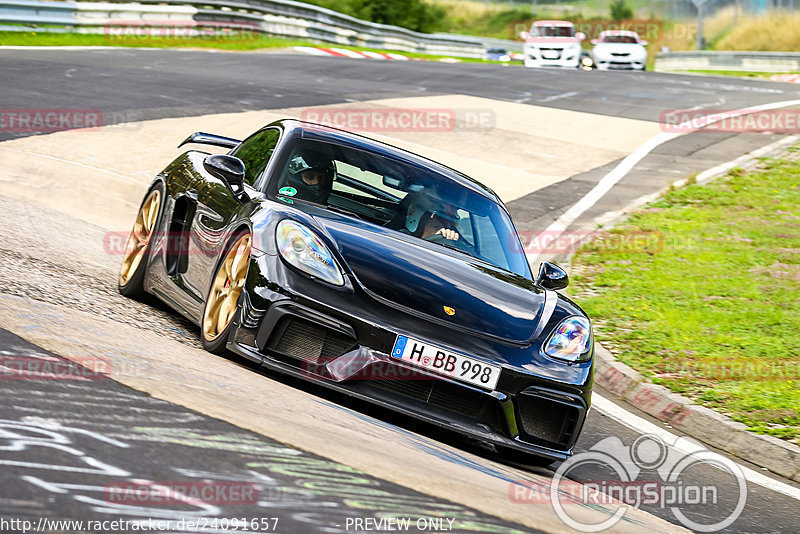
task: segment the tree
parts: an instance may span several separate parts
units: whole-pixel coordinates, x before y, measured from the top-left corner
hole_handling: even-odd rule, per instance
[[[633,18],[633,11],[627,4],[625,0],[614,0],[610,5],[610,15],[613,20],[617,21],[629,19]]]
[[[379,23],[399,26],[417,31],[429,33],[439,30],[441,23],[445,16],[445,10],[440,6],[434,5],[422,0],[350,0],[347,11],[338,6],[339,10],[365,20]]]

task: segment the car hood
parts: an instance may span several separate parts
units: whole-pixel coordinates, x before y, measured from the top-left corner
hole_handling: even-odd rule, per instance
[[[360,286],[375,299],[408,313],[478,335],[512,343],[521,344],[531,341],[543,306],[544,292],[530,280],[436,244],[426,242],[405,234],[348,218],[325,214],[314,217],[336,244],[339,253]]]

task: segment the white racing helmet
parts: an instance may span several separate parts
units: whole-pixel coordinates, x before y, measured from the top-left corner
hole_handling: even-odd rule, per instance
[[[432,216],[434,215],[450,221],[456,224],[459,220],[456,207],[453,205],[438,199],[433,199],[428,195],[423,193],[417,195],[409,204],[406,215],[405,228],[413,234],[418,231],[422,219],[425,215]]]

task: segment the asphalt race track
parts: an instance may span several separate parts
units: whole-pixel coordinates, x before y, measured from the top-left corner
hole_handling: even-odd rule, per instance
[[[502,463],[493,452],[440,431],[287,378],[261,373],[233,356],[224,360],[201,351],[195,328],[168,310],[129,302],[116,294],[116,257],[109,257],[98,244],[110,229],[88,224],[75,207],[94,192],[79,182],[62,199],[71,211],[36,200],[49,194],[37,182],[39,167],[25,162],[17,144],[36,134],[5,129],[0,135],[0,209],[4,215],[0,239],[0,356],[52,362],[112,363],[111,373],[82,380],[0,380],[3,402],[0,423],[0,531],[23,531],[2,524],[1,519],[119,519],[135,521],[223,518],[279,519],[248,526],[249,531],[299,532],[381,532],[375,523],[354,523],[358,519],[385,517],[439,519],[442,530],[454,532],[572,532],[547,503],[533,501],[513,488],[547,486],[558,464],[545,469]],[[277,53],[234,53],[119,49],[115,50],[0,50],[0,107],[4,109],[99,109],[106,125],[215,114],[348,104],[386,99],[438,98],[456,94],[498,103],[600,117],[605,120],[628,119],[647,126],[671,109],[732,109],[800,99],[798,84],[663,74],[505,68],[492,65],[356,60]],[[728,161],[785,137],[777,133],[691,133],[659,144],[570,228],[585,228],[636,199],[660,190],[675,180]],[[507,203],[521,232],[537,232],[547,227],[610,172],[623,158],[610,151],[606,161],[512,199]],[[772,483],[747,482],[745,503],[736,521],[717,531],[744,533],[796,532],[800,523],[799,486],[751,466],[744,466],[772,478]],[[196,488],[222,481],[233,490],[246,490],[244,497],[211,505],[182,498],[168,505],[114,500],[113,490],[136,484],[169,486],[177,481]],[[685,482],[717,488],[720,500],[713,506],[685,506],[688,519],[707,525],[726,519],[740,502],[739,481],[718,468],[700,464],[685,472]],[[575,452],[613,438],[628,446],[641,437],[634,420],[624,422],[593,408]],[[685,529],[670,508],[651,503],[631,512],[610,531],[681,532]],[[587,463],[568,475],[575,481],[592,483],[610,478],[608,466]],[[576,517],[607,517],[615,507],[576,507]],[[82,150],[106,150],[96,134],[85,134]],[[638,480],[660,480],[656,468],[644,468]],[[186,526],[168,523],[162,531],[193,531]],[[215,532],[232,532],[230,523],[206,529]],[[529,147],[532,152],[546,152],[552,148],[543,143]],[[92,361],[79,359],[91,347]],[[530,123],[531,135],[544,125]],[[201,122],[185,133],[206,128]],[[590,156],[575,152],[576,161]],[[138,205],[139,197],[123,199]]]
[[[469,523],[472,531],[491,532],[521,532],[525,528],[373,477],[348,467],[286,446],[269,439],[132,390],[110,380],[98,380],[89,388],[77,387],[71,380],[47,381],[9,380],[2,389],[7,404],[0,427],[3,437],[22,450],[5,454],[0,465],[4,465],[3,514],[36,524],[43,515],[53,522],[75,520],[104,521],[110,513],[132,521],[140,520],[137,505],[150,504],[153,520],[168,522],[168,530],[180,530],[180,520],[196,521],[215,516],[252,522],[276,532],[326,532],[329,527],[344,527],[358,517],[373,516],[392,507],[397,515],[408,509],[430,520],[447,516],[452,524]],[[192,492],[202,492],[205,481],[226,481],[218,503],[199,503],[162,493],[163,500],[173,504],[169,509],[133,496],[136,489],[162,486],[192,496]],[[76,364],[45,351],[5,331],[0,331],[0,341],[6,352],[77,369]],[[60,425],[40,425],[33,414],[42,414]],[[76,506],[76,501],[97,506]],[[359,498],[358,507],[350,504]]]

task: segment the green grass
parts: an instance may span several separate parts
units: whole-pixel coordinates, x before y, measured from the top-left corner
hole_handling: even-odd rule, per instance
[[[0,45],[29,46],[109,46],[132,47],[161,48],[204,48],[230,50],[251,50],[297,46],[313,46],[310,42],[269,37],[258,34],[247,34],[200,38],[185,38],[181,37],[163,38],[148,36],[120,36],[100,34],[33,32],[0,32]]]
[[[796,161],[764,160],[765,169],[747,174],[738,168],[724,178],[705,185],[692,185],[673,191],[634,214],[623,225],[611,230],[579,251],[574,258],[576,296],[595,322],[597,340],[607,345],[620,360],[673,390],[746,424],[753,431],[799,442],[800,434],[800,226],[800,164]]]
[[[698,74],[702,74],[726,76],[750,78],[757,78],[770,80],[771,76],[782,74],[794,74],[790,72],[768,72],[748,71],[700,70],[687,70],[685,71],[673,71],[676,72],[682,72]]]
[[[147,36],[136,37],[136,36],[127,37],[108,35],[69,33],[27,32],[0,32],[0,45],[27,46],[109,46],[159,48],[196,48],[241,51],[287,48],[295,46],[314,46],[347,48],[353,50],[379,52],[383,53],[392,52],[404,55],[411,58],[436,61],[450,57],[437,55],[408,52],[400,50],[385,50],[329,44],[324,44],[257,35],[225,36],[202,38],[184,38],[180,37],[162,38]],[[503,63],[498,61],[489,61],[471,58],[456,58],[460,61],[472,63]],[[515,65],[521,65],[521,62],[511,62]]]

